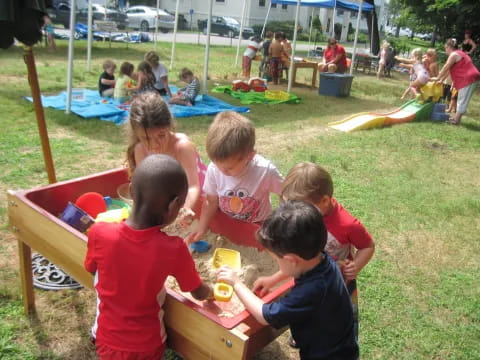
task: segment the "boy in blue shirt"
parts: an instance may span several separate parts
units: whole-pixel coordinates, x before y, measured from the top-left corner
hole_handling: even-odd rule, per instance
[[[327,238],[327,233],[321,214],[315,206],[302,201],[287,201],[279,206],[265,221],[257,233],[257,238],[262,245],[277,262],[282,273],[295,277],[295,283],[289,294],[275,302],[266,304],[241,282],[232,269],[223,266],[218,273],[218,280],[231,284],[239,298],[251,314],[262,324],[269,324],[277,328],[289,325],[293,336],[300,349],[301,360],[339,359],[346,360],[358,358],[358,346],[355,339],[352,306],[342,275],[334,260],[323,251]]]

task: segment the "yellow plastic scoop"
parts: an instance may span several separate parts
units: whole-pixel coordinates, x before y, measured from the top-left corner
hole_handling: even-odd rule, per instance
[[[239,270],[241,267],[241,257],[239,252],[234,250],[223,248],[217,248],[214,253],[213,257],[212,262],[214,269],[218,269],[225,265],[227,265],[235,270]],[[214,296],[217,301],[229,301],[233,294],[233,289],[230,285],[220,282],[215,284],[214,289]]]

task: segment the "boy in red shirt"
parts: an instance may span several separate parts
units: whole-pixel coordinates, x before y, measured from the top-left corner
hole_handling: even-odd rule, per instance
[[[184,203],[188,188],[188,182],[184,171],[177,161],[167,155],[149,155],[137,167],[132,179],[132,195],[135,205],[129,218],[123,223],[98,223],[91,227],[88,234],[88,248],[85,264],[86,270],[95,274],[95,286],[97,294],[97,312],[92,334],[96,340],[96,350],[100,360],[132,360],[161,359],[165,348],[166,335],[163,323],[163,312],[162,307],[166,294],[164,283],[168,275],[175,276],[182,291],[189,291],[197,300],[203,300],[212,296],[212,289],[203,283],[196,270],[194,262],[186,245],[180,237],[166,235],[161,229],[174,221]]]
[[[327,242],[325,246],[325,252],[335,260],[339,266],[342,273],[351,297],[354,312],[355,326],[355,331],[358,335],[358,304],[356,282],[357,275],[370,260],[374,253],[374,242],[371,236],[360,221],[354,217],[333,198],[333,182],[328,172],[316,164],[309,162],[305,162],[295,165],[289,172],[283,184],[282,195],[283,200],[304,200],[313,204],[321,211],[328,234]],[[258,290],[261,297],[274,285],[285,278],[278,272],[272,276],[259,278],[254,285],[254,291]]]

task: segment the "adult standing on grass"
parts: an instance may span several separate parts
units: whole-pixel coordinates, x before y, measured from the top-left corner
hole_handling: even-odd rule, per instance
[[[471,37],[472,33],[470,29],[466,29],[468,30],[465,30],[465,38],[462,43],[462,51],[466,53],[467,55],[472,56],[477,47],[477,46],[475,42]]]
[[[168,71],[165,65],[159,61],[160,59],[158,53],[154,51],[150,51],[144,55],[144,60],[149,63],[155,76],[155,82],[154,86],[157,91],[163,96],[167,95],[171,97],[172,95],[169,87],[168,80]]]
[[[333,73],[335,72],[340,73],[344,73],[347,69],[347,62],[346,53],[344,47],[338,44],[337,43],[335,38],[331,37],[328,41],[327,49],[325,50],[323,58],[323,62],[318,64],[318,72],[328,72]]]
[[[433,78],[440,84],[450,74],[453,83],[453,87],[458,90],[457,108],[455,116],[448,121],[451,124],[458,125],[460,122],[463,115],[466,111],[471,98],[477,85],[480,80],[480,73],[472,62],[470,57],[464,52],[456,49],[457,44],[455,39],[448,39],[445,45],[445,50],[448,57],[447,61],[441,70],[437,78]]]

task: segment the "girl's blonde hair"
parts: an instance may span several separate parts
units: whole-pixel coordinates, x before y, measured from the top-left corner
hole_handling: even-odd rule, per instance
[[[136,167],[135,156],[135,148],[140,141],[136,134],[136,130],[140,129],[144,130],[154,128],[168,128],[172,130],[174,129],[174,120],[166,102],[163,99],[157,92],[149,91],[140,94],[134,98],[131,106],[129,120],[127,127],[128,145],[126,155],[126,161],[130,176],[132,175]]]
[[[382,44],[382,48],[386,48],[390,47],[390,43],[385,40],[384,40]]]
[[[422,58],[423,54],[421,49],[420,48],[416,48],[412,51],[411,55],[415,60],[422,61]]]
[[[429,48],[426,52],[426,54],[432,57],[436,57],[437,55],[437,53],[435,49],[433,48]]]

